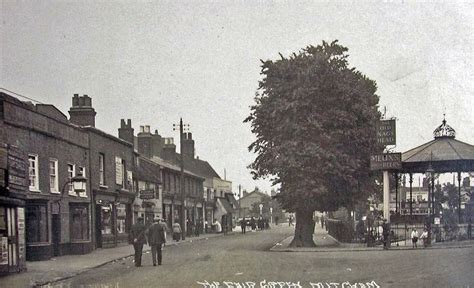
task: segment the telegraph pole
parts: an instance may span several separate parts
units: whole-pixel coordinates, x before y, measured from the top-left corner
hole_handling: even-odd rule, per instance
[[[183,125],[183,121],[181,117],[180,119],[179,127],[180,137],[180,184],[181,182],[180,189],[181,203],[182,203],[180,212],[181,218],[182,235],[182,240],[185,240],[185,234],[187,230],[186,223],[186,207],[185,205],[186,199],[185,191],[184,164],[183,146],[184,130],[186,125],[189,129],[189,124],[185,125]],[[176,126],[178,125],[174,124],[173,125],[173,130],[177,130]]]

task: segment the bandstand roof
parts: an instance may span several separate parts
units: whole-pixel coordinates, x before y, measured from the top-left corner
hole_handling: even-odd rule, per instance
[[[446,120],[443,120],[443,123],[433,131],[434,136],[434,140],[426,143],[402,153],[402,172],[409,173],[425,173],[431,167],[435,173],[458,172],[470,172],[474,171],[474,145],[469,144],[455,139],[455,130],[446,124]]]

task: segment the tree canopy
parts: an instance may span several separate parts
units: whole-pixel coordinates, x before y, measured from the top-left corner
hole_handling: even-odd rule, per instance
[[[307,47],[287,58],[280,54],[281,59],[262,61],[261,72],[263,78],[260,82],[251,111],[250,116],[244,120],[251,123],[251,129],[257,139],[249,146],[249,150],[257,154],[253,163],[249,166],[255,179],[269,177],[273,183],[281,185],[281,192],[279,196],[284,208],[294,212],[298,209],[328,211],[332,211],[342,206],[351,207],[357,199],[366,199],[367,194],[373,191],[374,185],[369,168],[370,155],[381,150],[376,141],[376,126],[380,116],[378,109],[379,98],[376,94],[376,83],[348,64],[348,49],[335,41],[328,43],[323,41],[321,45]]]

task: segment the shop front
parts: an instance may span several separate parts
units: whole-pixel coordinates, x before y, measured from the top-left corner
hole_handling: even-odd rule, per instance
[[[95,222],[96,248],[106,248],[115,247],[122,244],[128,243],[128,232],[131,225],[132,217],[132,202],[130,197],[121,197],[117,195],[112,195],[112,193],[105,194],[103,193],[97,193],[95,199]]]
[[[26,181],[26,165],[23,159],[21,151],[13,147],[9,147],[4,144],[0,144],[0,275],[5,275],[20,272],[26,270],[25,216],[25,202],[23,199],[27,190]]]

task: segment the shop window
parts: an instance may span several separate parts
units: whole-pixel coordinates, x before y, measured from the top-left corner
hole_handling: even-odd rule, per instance
[[[70,209],[71,225],[71,240],[89,240],[89,219],[88,208],[87,206],[71,205]]]
[[[126,205],[124,204],[119,204],[115,207],[117,207],[117,233],[121,234],[126,233],[126,220],[127,216],[126,209]]]
[[[38,155],[30,154],[28,155],[29,163],[29,189],[35,191],[39,191],[39,170]]]
[[[47,205],[38,204],[36,205],[28,205],[26,211],[26,239],[28,243],[49,242],[48,233],[48,228]]]
[[[102,226],[101,224],[102,230],[102,234],[112,234],[112,229],[113,221],[112,223],[113,218],[112,213],[112,205],[110,204],[106,205],[101,206],[101,216]]]

